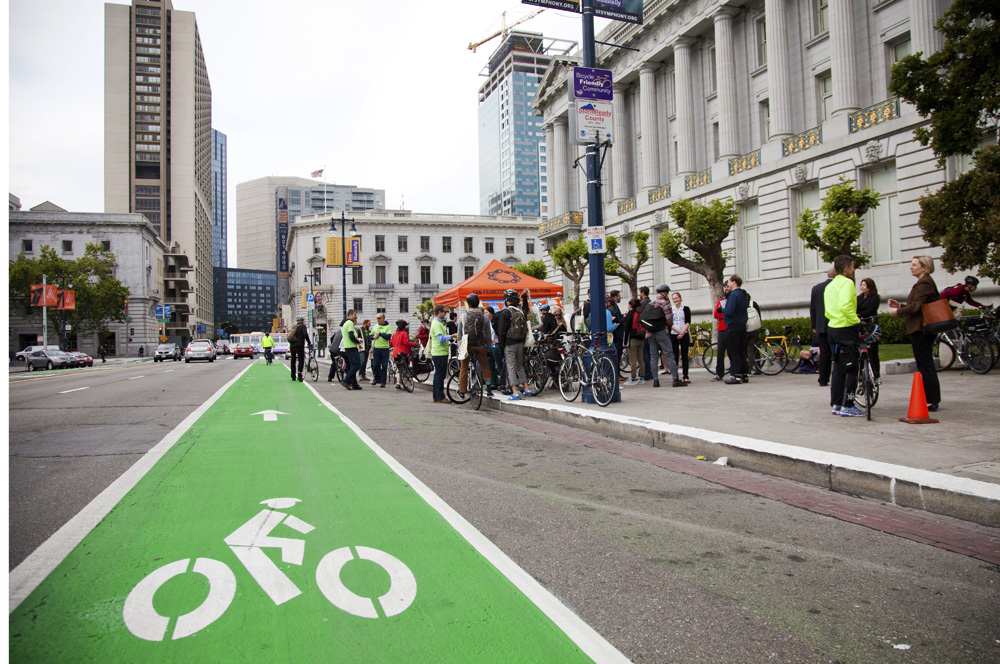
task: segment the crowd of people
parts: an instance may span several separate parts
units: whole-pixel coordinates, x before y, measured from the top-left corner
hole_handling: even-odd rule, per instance
[[[416,374],[420,355],[433,365],[432,402],[451,403],[444,391],[449,362],[462,347],[459,369],[459,397],[468,391],[471,357],[480,365],[487,395],[500,388],[499,378],[505,363],[509,374],[502,390],[510,402],[533,396],[523,367],[528,337],[543,342],[543,355],[556,385],[561,356],[557,349],[565,333],[591,330],[591,294],[567,321],[562,308],[543,303],[534,319],[529,293],[507,289],[501,310],[484,305],[476,294],[469,294],[462,315],[437,304],[430,320],[422,320],[416,334],[411,334],[407,320],[397,320],[394,329],[379,312],[374,325],[367,318],[359,325],[353,309],[331,338],[330,383],[336,378],[336,359],[343,357],[347,368],[341,385],[350,390],[362,390],[359,380],[368,381],[367,368],[372,368],[371,386],[387,387],[389,362],[408,363]],[[858,326],[862,318],[878,316],[880,297],[874,280],[865,277],[855,286],[855,262],[847,255],[836,258],[825,280],[813,287],[810,298],[810,320],[813,336],[810,348],[801,352],[803,372],[816,372],[819,385],[830,388],[831,414],[848,417],[865,415],[854,403],[857,375]],[[627,356],[629,376],[619,378],[626,387],[649,383],[660,388],[660,375],[669,373],[674,388],[688,386],[692,323],[691,311],[679,293],[660,283],[651,296],[649,286],[639,287],[639,298],[631,299],[623,313],[621,291],[610,290],[605,301],[605,325],[619,362]],[[723,293],[712,309],[718,334],[714,380],[730,385],[749,383],[753,372],[761,309],[745,290],[740,275],[732,274],[724,281]],[[904,318],[930,411],[936,411],[942,398],[932,355],[933,337],[922,332],[922,305],[943,298],[955,305],[984,306],[971,298],[979,283],[975,277],[939,292],[932,278],[934,260],[928,256],[914,256],[909,269],[917,280],[905,304],[889,298],[888,315]],[[292,380],[301,380],[305,345],[311,345],[302,316],[297,319],[290,341]],[[869,345],[875,381],[880,383],[878,342]],[[401,389],[397,372],[395,389]]]

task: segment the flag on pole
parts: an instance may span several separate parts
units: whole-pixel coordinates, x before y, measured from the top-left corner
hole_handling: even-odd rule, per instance
[[[314,178],[321,178],[323,175],[324,169],[319,169],[321,170],[314,171],[311,173],[311,177]]]

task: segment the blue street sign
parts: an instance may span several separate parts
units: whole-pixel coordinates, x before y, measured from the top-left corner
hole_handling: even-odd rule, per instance
[[[608,70],[585,67],[574,67],[573,85],[572,92],[573,96],[578,99],[589,99],[603,101],[613,101],[612,71]]]

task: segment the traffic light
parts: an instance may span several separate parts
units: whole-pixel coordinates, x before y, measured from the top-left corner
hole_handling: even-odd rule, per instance
[[[132,338],[130,337],[126,340],[130,343],[132,342]]]
[[[162,337],[163,331],[164,329],[162,325],[160,326],[159,327],[159,333]]]
[[[130,328],[130,332],[128,332],[132,335],[136,334],[135,333],[134,327],[132,328]]]

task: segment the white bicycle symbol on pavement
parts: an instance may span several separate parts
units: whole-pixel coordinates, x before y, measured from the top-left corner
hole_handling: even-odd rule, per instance
[[[249,573],[277,606],[303,593],[268,557],[262,549],[271,547],[280,549],[282,563],[302,565],[305,540],[270,536],[271,532],[281,523],[300,533],[307,534],[316,528],[293,516],[276,510],[291,508],[301,500],[294,498],[278,498],[261,501],[267,507],[241,526],[224,540]],[[153,606],[153,597],[160,587],[174,577],[188,572],[192,559],[183,559],[165,565],[150,573],[135,586],[126,599],[123,612],[124,622],[133,635],[148,641],[161,641],[165,639],[170,619],[159,614]],[[207,577],[210,585],[208,596],[198,607],[177,619],[171,639],[175,640],[192,635],[211,624],[225,613],[236,594],[236,577],[225,563],[209,558],[196,558],[189,570]],[[350,547],[342,547],[326,554],[317,567],[316,580],[321,592],[333,605],[350,614],[364,618],[376,619],[380,616],[373,600],[353,593],[341,582],[340,573],[345,564],[355,559]],[[389,590],[377,600],[385,617],[397,616],[408,608],[416,596],[417,583],[410,569],[395,557],[378,549],[356,546],[357,558],[378,564],[388,573],[391,583]]]

